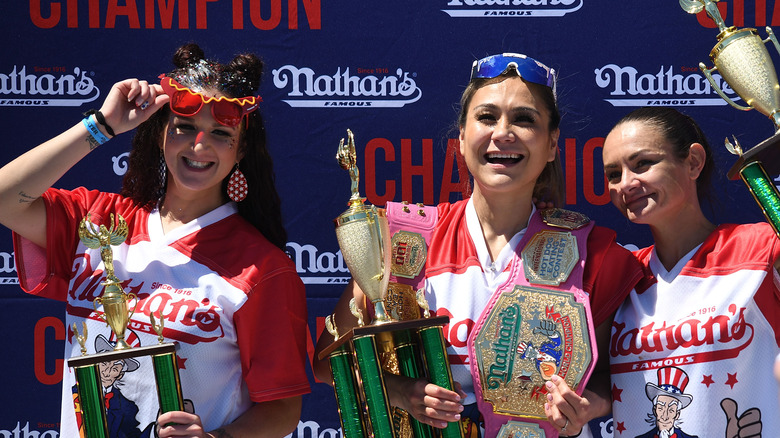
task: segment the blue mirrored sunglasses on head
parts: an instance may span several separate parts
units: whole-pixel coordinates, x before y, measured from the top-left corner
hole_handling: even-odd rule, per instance
[[[546,86],[552,89],[555,94],[556,88],[556,74],[554,69],[548,67],[532,58],[522,54],[510,53],[489,56],[473,62],[470,81],[477,78],[494,78],[506,72],[510,67],[514,68],[518,75],[527,81]]]

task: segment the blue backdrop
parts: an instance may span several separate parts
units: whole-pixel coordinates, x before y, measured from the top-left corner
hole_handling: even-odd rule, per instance
[[[78,122],[86,110],[98,107],[114,82],[131,76],[151,80],[171,69],[170,56],[180,44],[195,40],[209,56],[227,62],[236,52],[257,52],[268,65],[260,93],[290,240],[287,249],[307,287],[311,335],[315,339],[349,275],[338,249],[331,220],[346,208],[350,179],[333,158],[339,141],[350,127],[355,133],[361,174],[361,193],[380,206],[388,200],[433,203],[459,199],[464,169],[454,157],[457,133],[454,127],[458,99],[468,80],[472,60],[500,52],[522,52],[559,70],[559,100],[563,116],[560,148],[565,167],[567,205],[616,230],[621,243],[648,245],[649,231],[630,224],[608,203],[600,157],[603,138],[617,119],[638,105],[672,105],[699,120],[715,149],[721,176],[735,161],[721,145],[725,137],[734,135],[747,147],[773,134],[773,124],[758,112],[743,113],[724,104],[697,67],[715,43],[717,30],[709,17],[685,14],[676,1],[630,2],[602,0],[339,0],[31,0],[4,2],[0,14],[0,114],[3,130],[0,158],[2,164]],[[6,353],[0,364],[0,437],[58,437],[61,368],[63,364],[64,304],[25,295],[17,284],[10,231],[0,231],[0,346]],[[56,184],[64,188],[83,186],[117,192],[124,172],[131,135],[126,134],[97,149]],[[312,379],[313,393],[307,397],[296,437],[339,437],[339,424],[331,388]],[[720,178],[716,187],[717,201],[709,213],[715,222],[752,222],[764,219],[742,183]],[[727,25],[758,27],[780,24],[780,0],[725,0],[718,3]],[[610,422],[593,422],[597,435],[612,436]]]

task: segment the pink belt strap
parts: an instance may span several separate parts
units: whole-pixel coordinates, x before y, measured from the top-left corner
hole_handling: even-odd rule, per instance
[[[509,268],[509,279],[494,292],[471,332],[467,342],[470,366],[478,407],[485,421],[486,438],[496,437],[501,427],[509,421],[513,421],[538,424],[544,431],[546,438],[558,437],[558,432],[545,420],[515,417],[502,413],[496,413],[492,404],[484,400],[483,383],[480,377],[475,348],[475,340],[480,332],[485,326],[486,321],[499,298],[503,294],[513,291],[516,285],[525,286],[533,286],[525,276],[521,255],[522,251],[538,232],[545,230],[562,230],[545,225],[538,212],[531,217],[527,230],[523,238],[519,244]],[[584,268],[587,256],[587,238],[594,225],[592,221],[584,227],[574,230],[568,230],[576,240],[579,254],[579,260],[565,281],[558,286],[536,285],[534,287],[570,292],[575,296],[576,301],[584,305],[586,310],[588,331],[592,348],[592,362],[586,371],[576,393],[581,394],[595,366],[597,359],[595,332],[592,319],[588,294],[582,288]],[[545,391],[540,395],[546,397]]]

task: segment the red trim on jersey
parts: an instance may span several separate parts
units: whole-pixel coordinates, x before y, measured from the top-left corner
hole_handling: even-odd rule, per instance
[[[616,232],[606,228],[595,226],[589,235],[587,244],[588,254],[583,275],[583,290],[589,294],[594,325],[597,327],[608,319],[628,295],[634,286],[644,275],[642,268],[630,252],[615,243]],[[476,250],[467,229],[465,211],[468,199],[451,204],[439,204],[439,221],[431,239],[428,256],[426,277],[431,277],[444,273],[459,274],[471,267],[480,265]]]
[[[757,223],[755,224],[726,224],[718,226],[705,240],[697,251],[682,269],[679,275],[704,278],[711,276],[728,275],[741,270],[756,270],[768,272],[766,276],[756,292],[753,299],[768,322],[774,329],[776,342],[780,347],[780,291],[774,283],[774,263],[780,256],[780,243],[769,223]],[[633,252],[647,270],[648,277],[642,288],[636,288],[639,293],[643,292],[654,283],[655,279],[647,267],[655,246],[653,245]]]

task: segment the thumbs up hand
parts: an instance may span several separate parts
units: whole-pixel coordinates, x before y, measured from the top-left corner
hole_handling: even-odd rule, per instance
[[[727,421],[725,438],[732,438],[761,437],[762,424],[761,423],[761,413],[759,409],[754,407],[747,410],[740,416],[738,413],[738,407],[736,401],[726,398],[721,401],[722,409],[726,415]]]

